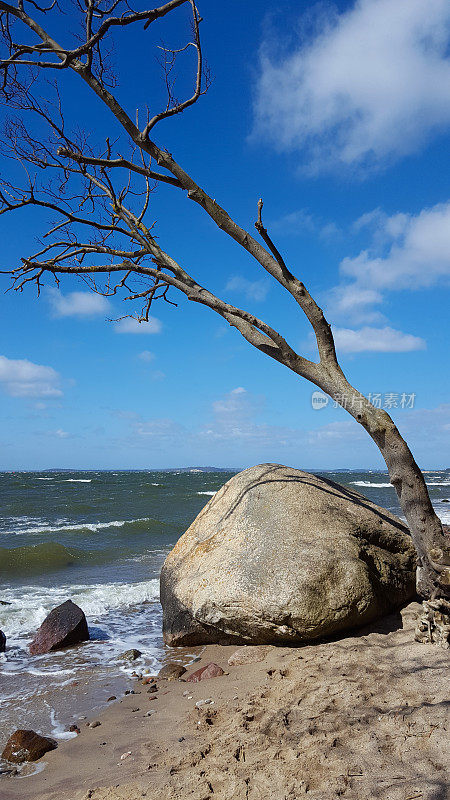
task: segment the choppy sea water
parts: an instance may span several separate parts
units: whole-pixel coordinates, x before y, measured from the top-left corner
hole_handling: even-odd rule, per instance
[[[158,575],[165,556],[212,495],[235,473],[217,472],[50,472],[0,473],[0,627],[7,635],[7,652],[0,655],[0,751],[12,729],[30,727],[47,735],[66,736],[69,723],[105,704],[109,695],[122,693],[129,686],[132,671],[155,671],[168,656],[162,641]],[[42,656],[29,656],[28,643],[49,611],[69,597],[85,610],[92,641],[78,647]],[[326,477],[361,491],[372,501],[402,516],[395,493],[385,472],[325,472]],[[433,503],[440,517],[450,525],[450,471],[429,472],[425,475]],[[123,651],[135,647],[144,654],[132,666],[117,658]]]

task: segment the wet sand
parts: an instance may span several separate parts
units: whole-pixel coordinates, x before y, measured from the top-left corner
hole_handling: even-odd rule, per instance
[[[213,660],[229,674],[196,683],[157,680],[158,692],[148,692],[148,687],[136,682],[133,695],[124,696],[99,715],[79,722],[81,733],[42,758],[43,771],[29,777],[0,777],[0,797],[4,800],[133,800],[143,797],[168,800],[292,800],[304,797],[311,800],[449,800],[450,759],[448,669],[450,651],[413,642],[413,632],[419,605],[412,602],[405,610],[348,637],[300,648],[269,648],[261,662],[230,667],[227,660],[237,647],[206,646],[198,662],[190,666],[186,675]],[[96,728],[85,727],[93,719],[102,722]],[[196,702],[207,699],[215,701],[197,708]]]

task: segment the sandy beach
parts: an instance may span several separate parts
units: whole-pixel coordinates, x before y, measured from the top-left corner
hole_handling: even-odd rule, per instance
[[[267,647],[260,651],[261,661],[230,667],[227,661],[237,647],[208,645],[180,681],[157,680],[157,692],[137,681],[133,693],[114,701],[100,716],[79,720],[80,734],[43,758],[41,772],[28,777],[2,777],[0,789],[2,800],[135,800],[142,797],[176,800],[260,800],[269,796],[275,800],[291,800],[304,796],[313,800],[334,800],[340,796],[352,800],[446,800],[449,796],[450,741],[448,734],[448,650],[413,642],[413,629],[420,606],[413,602],[403,610],[353,635],[299,648]],[[212,661],[224,668],[225,675],[195,683],[184,682],[191,672]],[[94,720],[102,724],[88,728]]]

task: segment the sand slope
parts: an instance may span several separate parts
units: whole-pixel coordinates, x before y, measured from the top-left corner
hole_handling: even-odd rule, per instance
[[[40,774],[23,779],[5,778],[0,781],[1,800],[89,800],[137,800],[142,797],[172,800],[318,800],[448,800],[450,759],[448,651],[413,642],[413,628],[420,606],[413,602],[402,612],[350,637],[300,648],[271,648],[262,663],[229,667],[226,662],[234,647],[207,646],[194,669],[214,659],[230,674],[196,684],[160,681],[156,701],[141,684],[135,688],[142,693],[126,697],[102,714],[102,725],[94,729],[83,728],[80,735],[46,756],[46,767]],[[196,709],[196,700],[212,698],[215,703]],[[157,709],[150,717],[144,716],[149,709]]]

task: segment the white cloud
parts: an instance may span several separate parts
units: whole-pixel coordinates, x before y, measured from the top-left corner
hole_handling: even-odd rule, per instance
[[[333,328],[333,332],[336,346],[338,352],[350,353],[369,352],[407,352],[425,349],[426,345],[425,341],[419,337],[404,333],[387,326],[383,328],[370,327],[366,326],[358,330],[343,328]]]
[[[160,370],[156,370],[151,373],[151,379],[155,381],[160,381],[165,380],[167,374]]]
[[[257,281],[251,281],[244,277],[238,276],[234,276],[229,279],[224,290],[238,292],[245,296],[247,299],[259,302],[263,301],[266,299],[270,286],[269,281],[264,278]]]
[[[55,397],[63,395],[60,386],[60,375],[51,367],[36,364],[25,359],[13,360],[0,355],[0,383],[6,393],[14,397]]]
[[[138,354],[137,358],[145,362],[150,362],[154,360],[155,356],[151,351],[145,350]]]
[[[58,438],[62,439],[69,438],[70,436],[70,434],[62,429],[61,428],[54,431],[54,435]]]
[[[318,169],[339,163],[349,165],[380,162],[414,152],[432,135],[444,129],[450,122],[450,61],[447,54],[450,32],[450,5],[448,0],[357,0],[349,11],[323,13],[323,5],[317,6],[323,15],[317,17],[316,31],[313,37],[300,36],[293,50],[281,56],[271,51],[267,42],[262,46],[260,69],[255,102],[255,135],[269,139],[281,150],[305,149],[311,167]]]
[[[157,334],[161,332],[162,328],[162,324],[160,320],[153,317],[149,317],[148,322],[144,321],[139,323],[137,319],[130,317],[124,317],[115,323],[114,328],[115,332],[119,334]]]
[[[252,394],[242,387],[237,387],[213,402],[209,418],[197,428],[190,429],[172,419],[130,420],[133,433],[129,443],[134,447],[145,446],[151,452],[165,452],[172,447],[178,452],[185,451],[195,454],[194,461],[201,460],[206,463],[213,453],[229,454],[236,462],[283,461],[290,463],[297,462],[300,454],[306,455],[310,446],[314,456],[321,451],[328,459],[331,448],[341,449],[344,441],[363,439],[370,450],[370,440],[354,420],[333,422],[313,430],[276,425],[257,420],[265,406],[265,397]]]
[[[134,428],[137,435],[146,439],[150,439],[161,444],[175,444],[185,439],[186,435],[186,430],[183,426],[171,419],[156,419],[148,421],[140,420],[136,422]]]
[[[398,411],[395,415],[395,421],[401,433],[406,439],[419,459],[419,464],[424,468],[432,466],[442,460],[448,467],[448,452],[450,445],[450,403],[444,403],[432,409],[418,408],[407,411]],[[440,459],[438,453],[442,453]]]
[[[335,222],[326,222],[310,213],[307,209],[300,209],[289,213],[269,222],[268,226],[270,231],[281,234],[294,236],[301,235],[305,233],[313,233],[319,236],[323,239],[335,238],[341,236],[341,231]]]
[[[50,288],[46,290],[49,299],[54,317],[91,317],[104,314],[110,311],[111,306],[107,298],[93,292],[74,291],[63,295],[58,289]]]
[[[370,306],[381,303],[383,298],[381,293],[373,289],[360,286],[357,284],[350,284],[335,287],[327,293],[327,304],[333,319],[337,319],[341,318],[352,321],[357,324],[360,322],[374,322],[383,319],[383,315],[378,311],[371,310]]]
[[[356,258],[345,258],[341,264],[341,273],[377,290],[386,289],[422,288],[432,286],[444,278],[450,278],[450,201],[421,211],[418,215],[397,214],[379,219],[378,230],[391,245],[386,256],[377,256],[364,249]]]
[[[355,258],[345,258],[340,265],[340,272],[344,281],[327,294],[327,305],[332,319],[344,318],[357,324],[361,322],[373,322],[383,318],[379,311],[374,311],[371,306],[380,304],[383,300],[383,292],[391,290],[421,289],[448,282],[450,278],[450,201],[423,210],[416,215],[397,213],[389,217],[378,209],[363,215],[355,224],[357,231],[368,227],[372,232],[373,240],[371,248],[361,251]]]
[[[277,219],[270,222],[270,230],[277,232],[292,234],[296,235],[307,231],[312,232],[316,230],[316,222],[310,212],[305,209],[300,209],[286,214]]]
[[[274,424],[259,419],[264,408],[266,398],[254,395],[240,386],[216,399],[206,420],[195,427],[188,427],[171,418],[145,420],[134,413],[120,411],[114,413],[130,423],[130,433],[120,443],[130,449],[144,450],[147,458],[168,457],[172,464],[180,463],[180,453],[186,464],[223,463],[242,467],[266,461],[290,464],[302,468],[355,467],[360,464],[383,465],[379,451],[361,426],[341,409],[335,410],[332,401],[317,417],[317,422],[325,423],[314,428],[291,427]],[[450,404],[443,404],[437,408],[405,410],[394,408],[393,416],[424,467],[433,466],[442,457],[436,454],[447,452],[450,441]],[[299,408],[299,423],[305,417]],[[303,400],[310,408],[310,396]],[[276,419],[277,415],[272,412],[269,419]],[[351,464],[348,463],[348,454],[351,450]]]
[[[353,420],[344,420],[342,421],[335,421],[308,432],[308,443],[312,445],[338,443],[343,440],[347,442],[367,438],[367,433]]]

